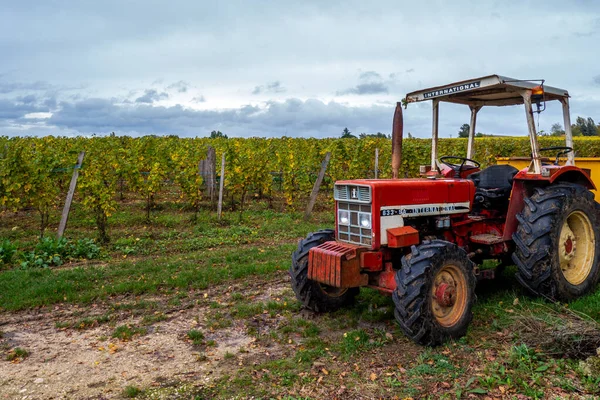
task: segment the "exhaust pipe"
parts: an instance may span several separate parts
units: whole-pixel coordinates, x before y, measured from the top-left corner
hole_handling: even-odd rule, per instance
[[[392,179],[398,179],[399,169],[401,165],[402,153],[403,127],[403,120],[402,107],[401,102],[397,102],[397,103],[394,115],[392,133]]]

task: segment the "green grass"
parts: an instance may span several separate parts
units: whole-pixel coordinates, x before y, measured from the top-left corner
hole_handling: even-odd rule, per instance
[[[187,332],[187,334],[188,339],[190,339],[195,346],[199,346],[203,344],[205,336],[202,332],[198,330],[193,329]]]
[[[113,333],[111,337],[119,339],[123,341],[128,341],[132,339],[135,335],[142,336],[148,333],[146,327],[138,327],[130,325],[121,325],[116,328]]]
[[[10,350],[6,356],[6,360],[9,361],[15,361],[22,360],[28,357],[30,353],[26,350],[19,347],[15,347],[14,349]]]
[[[102,303],[102,314],[92,316],[90,308],[81,308],[65,320],[54,322],[57,329],[86,329],[104,324],[112,329],[105,334],[126,341],[147,333],[151,326],[176,315],[172,311],[201,306],[203,312],[192,317],[197,325],[180,337],[196,347],[189,349],[199,362],[211,361],[217,342],[204,336],[217,337],[233,326],[242,327],[258,346],[224,353],[225,376],[201,388],[184,382],[178,387],[189,399],[191,394],[209,398],[236,398],[242,394],[259,398],[292,398],[299,395],[298,388],[333,387],[336,391],[342,384],[359,394],[363,390],[374,390],[365,397],[425,397],[431,390],[441,390],[439,398],[465,398],[469,396],[499,396],[501,386],[508,397],[543,398],[549,385],[571,392],[598,395],[600,378],[581,369],[577,360],[556,360],[526,345],[515,324],[516,318],[527,314],[556,326],[556,318],[565,308],[527,295],[512,276],[515,268],[509,267],[499,280],[478,283],[473,321],[465,338],[434,349],[418,347],[406,340],[393,319],[394,306],[390,297],[368,288],[362,288],[353,305],[332,313],[307,316],[290,290],[267,297],[268,286],[255,285],[256,281],[284,275],[290,263],[290,254],[296,247],[296,239],[321,228],[332,226],[333,212],[316,213],[313,222],[304,222],[300,213],[281,214],[254,204],[249,211],[227,215],[223,221],[217,221],[213,213],[201,212],[196,221],[191,221],[191,213],[175,202],[168,201],[146,221],[140,203],[126,204],[110,218],[110,231],[113,241],[101,250],[105,256],[99,261],[79,263],[77,267],[66,265],[58,269],[32,269],[4,268],[0,273],[0,311],[14,311],[59,303],[80,304]],[[22,221],[35,220],[36,214],[20,219],[0,221],[0,236],[19,243],[20,249],[36,248],[37,226]],[[69,234],[73,240],[92,238],[94,223],[86,213],[76,207],[69,226]],[[567,304],[568,309],[600,321],[600,291]],[[132,386],[122,392],[125,397],[151,398],[152,393],[175,393],[176,388],[139,388]],[[1,340],[1,355],[19,361],[28,356],[25,350],[10,349],[6,340]],[[381,367],[377,381],[371,382],[368,377],[371,366]],[[325,365],[329,373],[325,374],[313,365]],[[341,370],[346,374],[343,381],[339,376]],[[440,381],[450,386],[440,389]],[[135,325],[123,324],[134,319]],[[225,330],[212,336],[214,330]],[[408,348],[412,354],[402,354]]]
[[[132,262],[122,262],[106,267],[93,267],[56,270],[49,269],[27,270],[9,270],[0,274],[0,303],[3,309],[12,311],[63,302],[84,304],[111,296],[123,294],[136,294],[165,292],[176,289],[202,289],[232,279],[240,279],[253,275],[265,275],[288,268],[289,255],[295,246],[286,244],[261,248],[216,249],[211,251],[188,254],[184,257],[163,257]]]
[[[142,394],[142,390],[137,387],[133,386],[127,386],[123,391],[123,396],[127,398],[134,398]]]

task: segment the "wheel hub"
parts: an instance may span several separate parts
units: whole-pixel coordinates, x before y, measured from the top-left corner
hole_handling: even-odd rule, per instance
[[[434,275],[431,290],[431,303],[432,313],[438,324],[445,327],[453,326],[460,321],[467,307],[468,288],[468,284],[465,276],[461,269],[452,263],[449,263],[444,266]]]
[[[575,256],[576,247],[576,243],[575,236],[570,228],[565,221],[561,234],[561,240],[560,238],[562,244],[561,253],[563,260],[568,261],[572,260]]]
[[[456,298],[456,288],[446,283],[441,283],[437,288],[435,293],[437,302],[440,306],[445,307],[450,307],[454,305]]]

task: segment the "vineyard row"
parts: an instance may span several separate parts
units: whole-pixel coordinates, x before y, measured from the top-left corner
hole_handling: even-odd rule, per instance
[[[101,237],[105,240],[108,219],[118,206],[119,194],[125,182],[129,190],[137,193],[149,202],[163,189],[165,182],[172,182],[179,187],[182,199],[197,211],[203,200],[202,178],[198,170],[198,162],[205,157],[209,145],[216,150],[217,161],[224,153],[226,159],[225,188],[229,196],[242,201],[251,192],[267,196],[278,194],[289,207],[299,206],[310,192],[325,154],[331,151],[331,159],[327,171],[327,188],[336,180],[373,177],[375,148],[379,149],[379,178],[390,178],[391,144],[389,139],[381,138],[349,139],[242,138],[224,139],[162,137],[150,136],[138,138],[109,136],[88,138],[80,137],[9,138],[0,136],[0,212],[13,211],[33,207],[39,212],[41,233],[46,227],[49,215],[60,206],[69,183],[70,173],[80,151],[86,151],[77,186],[76,201],[95,216]],[[529,156],[528,137],[475,138],[474,157],[484,166],[495,163],[496,156]],[[420,165],[428,165],[430,157],[430,140],[418,139],[405,139],[403,147],[401,176],[417,176]],[[575,138],[576,156],[600,156],[600,138]],[[438,154],[464,156],[466,152],[466,139],[440,139]],[[564,145],[564,138],[540,137],[541,147]]]

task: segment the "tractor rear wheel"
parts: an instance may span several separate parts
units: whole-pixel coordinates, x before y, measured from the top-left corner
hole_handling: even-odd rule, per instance
[[[465,335],[472,316],[471,310],[475,299],[475,291],[476,280],[474,272],[474,265],[469,259],[466,252],[453,243],[441,240],[425,241],[420,246],[413,246],[410,254],[402,257],[402,266],[396,273],[397,288],[393,293],[393,300],[395,304],[395,317],[404,333],[414,341],[424,345],[437,345],[449,339],[456,339]]]
[[[542,188],[535,188],[533,196],[526,198],[523,211],[517,215],[519,226],[513,237],[516,248],[512,258],[518,268],[516,278],[522,285],[535,294],[558,300],[569,300],[580,296],[592,290],[597,283],[600,275],[600,222],[597,205],[591,192],[581,185],[564,183]]]
[[[304,239],[299,242],[297,250],[292,253],[292,264],[289,272],[291,277],[292,287],[298,300],[307,308],[316,312],[331,312],[351,303],[359,292],[359,288],[339,288],[333,287],[308,279],[308,260],[309,250],[325,242],[335,240],[334,230],[329,229],[315,232],[310,234]]]

